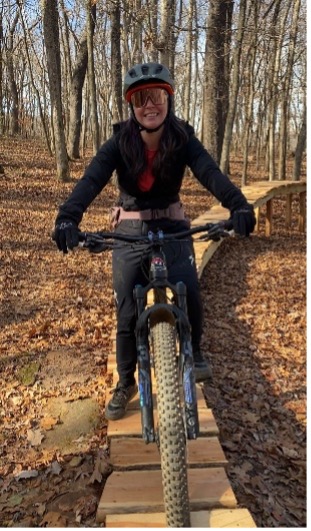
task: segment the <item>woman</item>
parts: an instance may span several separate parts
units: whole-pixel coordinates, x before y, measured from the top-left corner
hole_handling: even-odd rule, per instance
[[[115,231],[132,234],[146,234],[150,230],[162,229],[167,232],[182,231],[189,227],[179,196],[185,170],[187,165],[202,185],[230,210],[235,232],[243,236],[249,236],[255,225],[254,211],[241,192],[221,171],[195,135],[192,127],[175,116],[172,109],[174,83],[169,71],[165,66],[157,63],[136,64],[124,78],[124,93],[131,110],[131,119],[114,126],[114,135],[102,145],[66,202],[60,207],[55,226],[55,239],[59,249],[66,253],[78,244],[78,226],[85,211],[108,182],[115,169],[118,177],[119,197],[113,220]],[[142,253],[126,247],[113,251],[113,285],[116,303],[117,321],[116,355],[119,381],[107,406],[105,414],[107,419],[114,420],[121,418],[125,413],[128,403],[137,391],[134,375],[136,367],[135,316],[133,289],[136,284],[146,285],[147,281],[142,270]],[[165,251],[168,258],[169,280],[173,283],[181,279],[186,283],[189,318],[191,325],[196,381],[211,379],[211,368],[199,349],[202,332],[202,307],[192,241],[168,244]]]

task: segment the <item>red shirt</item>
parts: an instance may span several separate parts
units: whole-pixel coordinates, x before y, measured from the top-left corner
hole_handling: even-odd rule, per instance
[[[150,190],[155,180],[155,177],[152,173],[152,169],[153,161],[156,155],[157,151],[150,150],[146,149],[145,151],[147,158],[147,167],[145,171],[139,176],[138,181],[138,186],[141,191],[146,192]]]

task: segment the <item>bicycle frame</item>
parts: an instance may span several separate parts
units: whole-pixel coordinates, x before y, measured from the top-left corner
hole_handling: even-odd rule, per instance
[[[147,236],[133,236],[107,232],[89,233],[81,233],[81,245],[87,247],[92,252],[98,253],[114,247],[114,241],[120,241],[130,244],[142,242],[149,244],[150,252],[149,283],[145,286],[137,285],[133,292],[136,308],[136,336],[138,367],[138,379],[142,424],[142,436],[146,443],[155,442],[156,436],[154,425],[151,371],[151,356],[149,342],[149,334],[152,323],[156,322],[165,321],[174,326],[179,347],[178,358],[178,367],[179,379],[183,392],[183,406],[186,435],[188,439],[195,439],[199,434],[199,425],[191,339],[191,330],[187,312],[187,294],[186,285],[181,281],[174,285],[168,281],[168,274],[163,246],[167,242],[182,239],[199,232],[206,233],[199,239],[216,240],[229,235],[232,228],[231,220],[215,223],[211,223],[174,234],[164,234],[161,230],[156,233],[149,232]],[[147,295],[151,290],[154,294],[154,304],[147,306]],[[170,289],[173,294],[173,302],[167,302],[166,289]]]

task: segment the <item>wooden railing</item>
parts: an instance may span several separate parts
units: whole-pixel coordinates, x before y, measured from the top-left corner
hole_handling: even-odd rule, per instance
[[[257,222],[256,230],[259,231],[260,209],[265,206],[266,207],[265,220],[265,232],[266,236],[270,236],[273,228],[273,200],[286,195],[285,218],[285,227],[290,228],[292,221],[292,201],[294,193],[299,195],[299,212],[298,227],[300,231],[304,231],[306,226],[306,182],[300,181],[262,181],[243,187],[242,190],[248,201],[254,206]],[[208,261],[217,249],[221,242],[199,242],[195,237],[195,247],[196,259],[199,275],[200,277]],[[228,218],[228,211],[217,204],[193,221],[191,225],[195,226],[210,222],[214,222]]]

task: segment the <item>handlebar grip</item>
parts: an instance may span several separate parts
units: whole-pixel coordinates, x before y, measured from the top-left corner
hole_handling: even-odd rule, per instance
[[[206,226],[207,231],[220,230],[218,229],[225,231],[229,231],[233,229],[233,223],[231,219],[227,219],[229,220],[224,220],[217,222],[215,222],[207,223]]]
[[[86,241],[87,237],[86,233],[81,231],[80,231],[78,236],[79,240],[79,243],[82,243]]]

